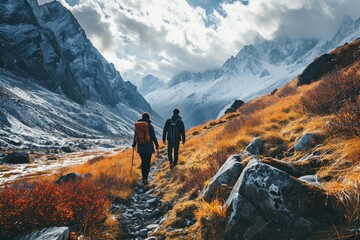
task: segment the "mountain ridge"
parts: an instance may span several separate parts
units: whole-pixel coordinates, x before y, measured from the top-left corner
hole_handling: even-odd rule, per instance
[[[118,135],[131,137],[132,122],[138,119],[142,112],[150,112],[155,119],[161,119],[132,83],[124,81],[119,73],[112,64],[107,61],[92,44],[72,13],[57,1],[46,3],[39,6],[36,0],[22,0],[0,3],[0,53],[0,65],[2,81],[1,94],[8,96],[1,104],[0,109],[4,122],[10,122],[11,127],[2,130],[10,136],[18,135],[22,142],[29,142],[24,139],[24,132],[12,132],[13,127],[17,128],[20,123],[44,133],[47,137],[52,138],[51,134],[63,138],[67,136],[93,136]],[[36,112],[36,107],[26,98],[17,102],[13,99],[21,99],[27,94],[11,91],[11,86],[15,86],[33,91],[33,96],[41,98],[44,104],[43,112],[37,112],[39,118],[46,118],[45,122],[52,122],[51,108],[62,106],[61,112],[63,116],[56,118],[56,125],[64,125],[63,129],[49,128],[41,121],[31,121],[21,114],[21,110],[24,105],[29,114],[30,109]],[[67,115],[67,111],[74,115],[71,120]],[[66,98],[64,105],[59,99]],[[59,103],[54,103],[52,99],[58,99]],[[40,136],[31,136],[35,139],[40,139]],[[76,111],[72,111],[74,106],[78,106]],[[45,133],[49,130],[51,135]],[[23,86],[17,83],[23,82]],[[85,118],[80,118],[78,114]]]
[[[222,115],[227,108],[237,99],[248,101],[258,96],[269,93],[297,77],[302,71],[314,58],[332,50],[333,48],[354,40],[359,36],[360,30],[360,18],[354,21],[349,18],[345,18],[344,22],[331,39],[321,41],[313,39],[293,39],[286,37],[272,41],[264,41],[257,44],[244,46],[235,57],[231,56],[219,69],[209,70],[197,73],[185,72],[180,73],[173,77],[168,83],[166,87],[156,90],[145,95],[145,99],[149,101],[156,111],[164,117],[170,114],[172,109],[176,107],[182,110],[187,127],[194,126],[211,119],[214,119]],[[161,105],[164,102],[168,102],[166,106]]]

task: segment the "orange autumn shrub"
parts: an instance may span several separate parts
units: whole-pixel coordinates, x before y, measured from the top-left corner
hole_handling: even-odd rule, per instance
[[[105,191],[96,185],[94,181],[90,180],[84,180],[74,183],[66,183],[59,185],[49,182],[24,183],[7,187],[0,192],[0,239],[11,239],[20,233],[27,233],[41,228],[53,226],[68,226],[71,231],[83,231],[105,220],[110,204]]]

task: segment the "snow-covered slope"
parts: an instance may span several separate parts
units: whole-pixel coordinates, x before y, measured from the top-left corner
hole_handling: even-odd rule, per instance
[[[57,1],[52,2],[39,6],[36,0],[9,0],[0,2],[0,78],[1,83],[0,96],[2,100],[0,104],[0,124],[4,138],[21,138],[23,142],[40,140],[43,136],[52,137],[116,135],[121,136],[131,136],[130,130],[132,123],[144,111],[150,112],[155,118],[158,116],[132,83],[124,81],[112,64],[108,63],[87,38],[84,31],[72,14]]]
[[[146,95],[148,93],[161,88],[165,86],[165,82],[162,80],[154,76],[149,74],[140,80],[137,84],[137,89],[142,95]]]
[[[316,57],[330,51],[336,47],[354,40],[360,36],[360,19],[353,21],[348,17],[333,38],[326,41],[320,41],[309,39],[296,39],[284,38],[271,41],[267,41],[254,45],[245,46],[235,57],[233,56],[226,61],[221,68],[198,73],[183,72],[172,78],[165,87],[156,90],[145,95],[146,100],[148,100],[156,111],[165,118],[170,116],[174,107],[179,108],[185,120],[185,123],[187,128],[217,117],[223,113],[233,102],[236,99],[247,101],[261,95],[269,93],[275,89],[281,87],[301,73],[306,66]]]

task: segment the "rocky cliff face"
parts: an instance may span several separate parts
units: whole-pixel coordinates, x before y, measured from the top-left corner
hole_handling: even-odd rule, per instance
[[[143,111],[151,112],[154,118],[158,116],[152,109],[133,84],[124,81],[112,64],[108,63],[87,38],[84,31],[71,13],[57,1],[52,2],[39,6],[36,0],[9,0],[0,2],[0,123],[2,140],[0,147],[11,147],[11,143],[5,139],[18,139],[19,145],[46,142],[55,138],[111,135],[132,136],[132,122],[136,120]]]
[[[124,81],[113,65],[107,62],[86,37],[85,33],[72,14],[57,1],[52,2],[39,6],[35,0],[11,1],[0,3],[1,8],[0,51],[5,54],[0,55],[0,67],[5,68],[14,73],[30,78],[54,92],[62,93],[78,103],[83,104],[88,100],[92,100],[113,106],[121,102],[140,110],[152,111],[150,106],[138,92],[132,84]]]

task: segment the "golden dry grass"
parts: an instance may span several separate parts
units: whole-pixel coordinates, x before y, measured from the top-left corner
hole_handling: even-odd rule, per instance
[[[343,202],[345,215],[350,222],[358,219],[349,213],[357,212],[351,206],[359,207],[357,199],[360,189],[348,182],[360,181],[360,140],[357,136],[343,139],[327,130],[329,121],[334,117],[330,115],[324,115],[310,114],[305,111],[300,101],[305,92],[314,90],[321,82],[316,82],[310,85],[296,87],[296,81],[292,81],[272,95],[263,96],[243,105],[236,113],[229,114],[219,119],[191,129],[187,132],[188,139],[185,146],[181,146],[180,155],[184,165],[178,166],[171,177],[167,179],[162,176],[155,179],[164,190],[159,192],[166,200],[177,199],[174,207],[178,210],[185,207],[181,204],[189,199],[197,199],[200,205],[196,213],[196,223],[181,234],[177,233],[176,237],[180,236],[186,239],[221,239],[221,224],[224,219],[225,214],[219,202],[208,203],[202,202],[198,196],[224,160],[232,154],[242,152],[254,137],[260,137],[265,143],[265,157],[273,157],[290,161],[295,161],[307,154],[315,151],[321,154],[320,158],[324,165],[317,174],[331,180],[323,186],[330,193],[338,193]],[[315,148],[299,153],[293,153],[294,143],[306,132],[313,132],[318,134],[321,140]],[[171,226],[175,220],[170,218],[165,222],[166,226]],[[170,239],[170,235],[165,232],[164,236]],[[164,163],[165,171],[167,171],[168,165]],[[207,222],[203,219],[213,219]],[[210,226],[204,229],[205,224]]]

